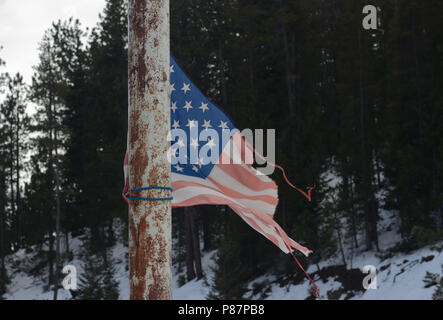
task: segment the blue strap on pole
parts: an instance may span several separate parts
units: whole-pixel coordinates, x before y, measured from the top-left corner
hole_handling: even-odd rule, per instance
[[[134,200],[153,201],[166,201],[173,200],[173,197],[157,198],[153,198],[133,197],[125,197],[128,199]],[[172,192],[174,190],[173,189],[169,187],[164,187],[155,186],[151,187],[147,187],[132,189],[131,192],[143,191],[148,190],[168,190]]]

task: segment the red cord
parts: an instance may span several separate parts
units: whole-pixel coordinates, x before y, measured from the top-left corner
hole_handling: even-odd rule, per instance
[[[301,264],[293,253],[291,249],[290,252],[290,253],[298,265],[299,267],[304,273],[313,286],[314,288],[311,292],[316,298],[320,298],[319,294],[319,290],[315,283],[309,275],[302,266]]]
[[[275,168],[280,169],[287,184],[299,192],[311,202],[311,194],[312,190],[317,186],[315,185],[308,190],[307,194],[302,190],[291,183],[287,177],[284,169],[280,166],[269,161],[265,158],[259,153],[258,153],[252,145],[250,145],[248,141],[243,137],[244,140],[249,148],[257,155],[263,160],[267,161],[268,164]]]

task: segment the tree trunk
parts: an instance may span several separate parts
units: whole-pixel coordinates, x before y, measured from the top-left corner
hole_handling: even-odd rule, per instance
[[[442,207],[437,196],[441,194],[440,190],[439,175],[436,167],[438,163],[437,160],[435,148],[433,148],[432,155],[432,191],[431,193],[432,205],[431,209],[437,212],[436,218],[435,231],[440,232],[443,228],[443,212]]]
[[[68,253],[70,252],[69,241],[69,232],[67,226],[65,229],[65,252]]]
[[[294,50],[289,42],[285,24],[282,21],[281,26],[281,31],[283,36],[284,52],[285,52],[286,66],[285,70],[286,76],[286,82],[288,98],[289,114],[292,116],[296,114],[296,107],[295,84],[295,77],[294,72],[295,64]]]
[[[297,115],[296,90],[297,90],[295,69],[296,67],[296,56],[295,39],[295,35],[293,32],[290,40],[288,34],[285,23],[282,19],[281,24],[281,31],[283,39],[283,46],[285,57],[285,73],[288,102],[289,116],[294,119],[291,126],[287,128],[290,129],[290,136],[292,148],[292,153],[295,154],[297,147],[297,137],[298,131],[297,120],[298,122]]]
[[[13,166],[14,168],[13,161],[13,152],[12,147],[11,145],[10,152],[11,161],[9,164],[9,174],[10,182],[9,180],[10,194],[11,218],[12,217],[13,217],[15,225],[16,228],[17,226],[17,217],[15,208],[15,204],[14,195],[15,195],[14,190],[14,179]],[[15,238],[15,242],[13,248],[14,252],[17,251],[18,238]],[[17,235],[16,233],[15,236]]]
[[[190,281],[196,277],[193,261],[193,243],[192,236],[191,217],[190,208],[185,206],[184,210],[185,220],[186,242],[186,260],[187,276],[187,280]]]
[[[58,293],[59,280],[60,266],[60,217],[61,213],[60,202],[60,178],[58,150],[57,132],[55,128],[54,133],[54,140],[55,162],[55,176],[56,184],[55,188],[56,208],[56,250],[55,269],[54,290],[54,294],[53,299],[57,301]]]
[[[379,156],[377,151],[374,151],[375,166],[377,179],[377,186],[379,190],[381,189],[382,185],[381,179],[381,175],[382,169],[381,169]],[[378,147],[375,148],[378,149]]]
[[[0,296],[5,290],[6,271],[5,266],[5,239],[4,235],[5,231],[5,224],[4,222],[5,218],[3,201],[0,205],[0,285],[1,283],[0,292]],[[3,183],[3,176],[0,176],[1,181],[0,182],[1,183]],[[3,188],[0,188],[0,192],[4,192]],[[1,194],[0,197],[4,198],[3,197],[3,194]]]
[[[203,240],[203,251],[207,251],[211,249],[212,245],[211,240],[211,234],[210,221],[207,213],[202,216]]]
[[[115,241],[115,236],[113,226],[113,218],[109,219],[108,228],[107,236],[107,240],[109,244],[109,245],[113,245]]]
[[[99,241],[100,247],[99,247],[102,257],[104,265],[105,269],[106,268],[108,267],[108,263],[107,244],[107,239],[105,227],[105,219],[104,214],[100,214],[99,233]]]
[[[257,96],[255,91],[254,76],[255,75],[254,68],[254,55],[251,49],[251,47],[248,51],[249,61],[249,76],[250,88],[250,92],[251,104],[254,105],[255,105],[256,100],[256,96]],[[255,111],[255,109],[251,110],[254,111]]]
[[[339,220],[336,212],[334,212],[335,226],[336,231],[337,233],[339,245],[339,249],[341,254],[343,263],[345,266],[347,265],[344,252],[342,239],[341,230],[340,231],[341,224]]]
[[[201,279],[203,276],[201,261],[200,240],[199,235],[199,231],[197,221],[197,212],[196,208],[192,207],[190,209],[189,207],[190,221],[191,228],[193,247],[193,254],[197,279]]]
[[[360,93],[360,122],[361,156],[362,184],[362,192],[361,196],[365,204],[365,223],[366,245],[366,250],[371,250],[374,243],[376,246],[377,250],[379,250],[378,241],[377,226],[378,210],[374,193],[372,181],[373,173],[372,148],[371,148],[367,131],[367,112],[365,104],[363,82],[363,52],[361,36],[360,30],[358,33],[358,44],[360,59],[359,83]]]
[[[54,239],[53,235],[52,234],[52,226],[50,226],[49,236],[49,240],[48,259],[48,284],[47,289],[49,290],[51,289],[51,285],[53,282],[53,278],[54,274],[53,265]]]
[[[228,99],[227,98],[227,94],[225,68],[225,64],[223,56],[223,45],[222,38],[219,38],[218,43],[218,57],[220,66],[221,80],[221,84],[222,98],[223,108],[227,108]]]
[[[359,246],[357,236],[357,223],[356,218],[355,216],[356,212],[354,204],[354,192],[353,183],[351,179],[349,179],[350,181],[349,185],[351,206],[351,217],[352,229],[353,237],[355,248],[358,248]]]
[[[221,27],[221,23],[219,17],[219,13],[217,13],[216,18],[216,19],[218,27],[217,33],[218,31],[218,55],[219,65],[221,76],[221,86],[222,98],[223,108],[227,109],[228,107],[227,87],[226,82],[226,78],[225,63],[223,53],[223,46],[224,36],[223,38],[224,33]],[[218,0],[217,3],[218,11],[220,12],[221,11],[221,7],[222,1]],[[230,110],[232,115],[234,115],[234,110]]]
[[[17,223],[16,227],[17,239],[17,244],[22,247],[21,231],[22,227],[20,201],[20,152],[19,139],[20,119],[19,114],[17,109],[16,121],[16,125],[15,150],[16,161],[15,165],[16,177],[16,213]]]

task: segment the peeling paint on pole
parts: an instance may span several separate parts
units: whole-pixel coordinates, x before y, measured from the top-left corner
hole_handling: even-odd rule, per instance
[[[129,104],[129,184],[131,188],[154,186],[170,186],[170,165],[166,156],[169,145],[167,138],[170,127],[169,63],[170,58],[169,7],[169,0],[128,0],[129,42],[128,54],[129,62],[128,68]],[[129,204],[130,293],[130,299],[135,300],[172,299],[171,228],[171,201],[145,201],[131,200]],[[138,196],[169,197],[165,190],[153,191]]]

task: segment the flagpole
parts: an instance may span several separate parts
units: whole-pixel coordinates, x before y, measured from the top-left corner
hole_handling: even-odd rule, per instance
[[[167,138],[170,127],[170,98],[169,94],[170,58],[169,0],[128,0],[128,62],[129,118],[129,134],[128,138],[129,154],[129,185],[131,189],[157,186],[170,188],[170,165],[166,156],[169,146]],[[155,201],[129,200],[129,236],[130,300],[166,300],[172,298],[171,229],[171,201]],[[164,190],[150,190],[148,191],[137,191],[137,196],[162,198],[171,196],[170,191]]]

